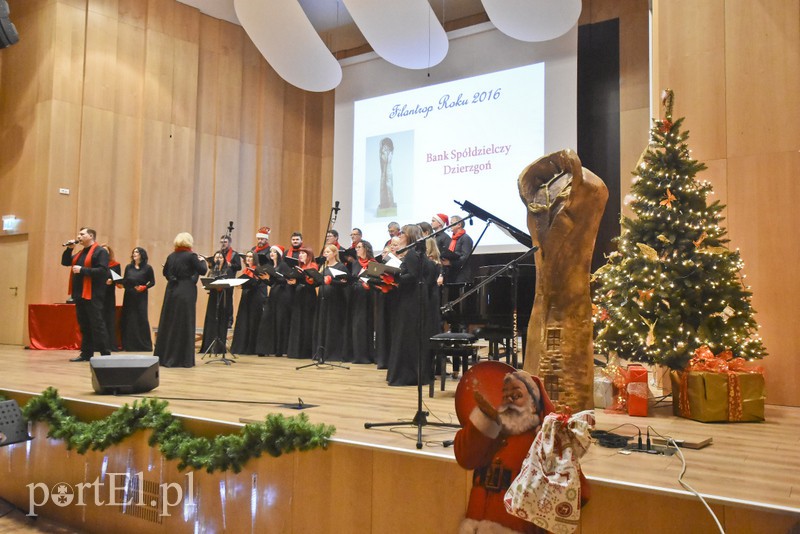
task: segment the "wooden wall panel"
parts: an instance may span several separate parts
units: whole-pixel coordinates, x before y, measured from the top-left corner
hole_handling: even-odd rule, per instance
[[[80,104],[82,102],[84,86],[83,82],[85,49],[86,17],[84,10],[61,3],[55,5],[57,22],[54,26],[52,47],[49,51],[52,56],[53,75],[52,80],[52,98]]]
[[[174,88],[171,122],[182,127],[187,127],[193,130],[196,128],[197,114],[198,66],[199,47],[196,42],[175,39],[173,42],[175,59],[173,76]]]
[[[216,133],[221,136],[239,139],[241,134],[243,59],[243,50],[242,41],[244,34],[241,28],[226,22],[220,22],[219,31],[219,59],[216,83],[219,85],[217,94],[218,104]]]
[[[733,157],[789,151],[797,151],[800,146],[800,122],[797,118],[800,105],[800,2],[795,1],[746,0],[727,0],[725,15],[725,59],[726,102],[725,117],[728,127],[728,156]]]
[[[753,288],[753,305],[757,312],[756,319],[762,326],[761,333],[770,355],[761,362],[766,371],[768,401],[777,404],[800,405],[796,384],[800,376],[800,364],[797,357],[800,352],[800,338],[796,335],[797,303],[800,299],[800,284],[797,280],[795,265],[800,264],[800,250],[787,240],[786,229],[800,228],[800,215],[795,204],[800,195],[800,184],[795,178],[800,170],[800,153],[793,151],[731,158],[727,160],[729,190],[728,225],[734,238],[732,245],[740,248],[745,264],[746,283]]]
[[[293,532],[335,533],[340,532],[370,532],[372,521],[370,510],[373,506],[373,474],[374,450],[367,448],[344,446],[334,443],[329,447],[328,451],[313,451],[294,455],[296,471],[292,492],[293,496],[292,502],[291,525]]]
[[[724,158],[726,154],[725,94],[725,27],[721,22],[725,17],[725,0],[707,0],[699,3],[691,0],[676,0],[663,9],[658,18],[660,30],[660,41],[654,49],[655,60],[659,65],[659,77],[653,81],[653,113],[661,113],[660,94],[663,89],[670,88],[675,91],[674,116],[686,118],[684,126],[690,130],[693,156],[701,161]]]
[[[658,59],[657,86],[671,86],[676,92],[676,116],[687,116],[686,125],[691,131],[690,145],[696,158],[707,163],[710,169],[700,176],[711,181],[720,200],[727,205],[725,225],[728,229],[732,247],[740,248],[745,265],[744,273],[754,293],[753,302],[769,357],[762,362],[767,370],[767,402],[800,406],[800,394],[790,385],[800,380],[800,367],[795,363],[799,343],[790,325],[796,316],[795,302],[800,298],[800,282],[787,269],[798,260],[794,247],[787,247],[780,230],[796,228],[799,221],[792,203],[797,194],[796,176],[800,171],[800,128],[797,121],[788,119],[800,106],[800,97],[793,88],[800,84],[800,2],[794,0],[783,2],[728,0],[702,2],[655,2],[655,54]]]

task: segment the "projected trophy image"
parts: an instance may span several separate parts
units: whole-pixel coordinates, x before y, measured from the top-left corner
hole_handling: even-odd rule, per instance
[[[415,133],[412,129],[407,131],[382,132],[377,135],[366,137],[364,157],[364,196],[363,201],[365,222],[396,218],[408,210],[414,187],[414,163]]]
[[[377,212],[378,217],[387,216],[395,216],[397,213],[397,205],[394,199],[393,186],[393,179],[392,160],[394,152],[394,143],[390,137],[386,137],[381,140],[379,149],[380,169],[380,201]]]

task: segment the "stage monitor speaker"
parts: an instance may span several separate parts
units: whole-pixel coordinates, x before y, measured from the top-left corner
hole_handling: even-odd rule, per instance
[[[31,439],[27,431],[27,424],[16,401],[12,400],[8,400],[0,402],[0,446],[4,446],[29,440]]]
[[[19,41],[19,35],[14,25],[9,18],[10,9],[6,0],[0,0],[0,49],[13,45]]]
[[[91,358],[90,363],[92,374],[92,383],[94,391],[99,394],[129,394],[147,392],[159,386],[159,360],[157,356],[143,355],[109,355]]]

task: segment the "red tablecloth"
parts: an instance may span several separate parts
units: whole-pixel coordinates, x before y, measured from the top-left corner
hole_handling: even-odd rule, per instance
[[[70,304],[30,304],[28,313],[29,327],[30,348],[42,350],[80,350],[81,336],[74,305]],[[117,336],[119,341],[119,321],[121,306],[117,306]]]

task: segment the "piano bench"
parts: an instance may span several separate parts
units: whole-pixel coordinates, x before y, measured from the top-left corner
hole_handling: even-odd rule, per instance
[[[457,360],[460,359],[462,374],[466,372],[470,362],[470,358],[474,363],[477,358],[477,346],[474,345],[477,340],[475,335],[468,333],[447,333],[436,334],[430,338],[431,348],[431,352],[434,362],[431,372],[434,375],[437,361],[441,374],[440,382],[441,384],[441,391],[445,391],[445,382],[447,374],[446,369],[447,356],[453,357],[453,370],[458,372],[458,367]],[[429,387],[429,397],[434,397],[435,376],[432,377]]]
[[[505,355],[506,363],[512,364],[511,360],[512,352],[511,347],[513,335],[512,329],[500,327],[483,327],[475,330],[476,338],[488,340],[489,344],[489,353],[488,355],[490,360],[500,360],[500,349],[501,343],[505,350]],[[516,367],[516,360],[513,365]]]

